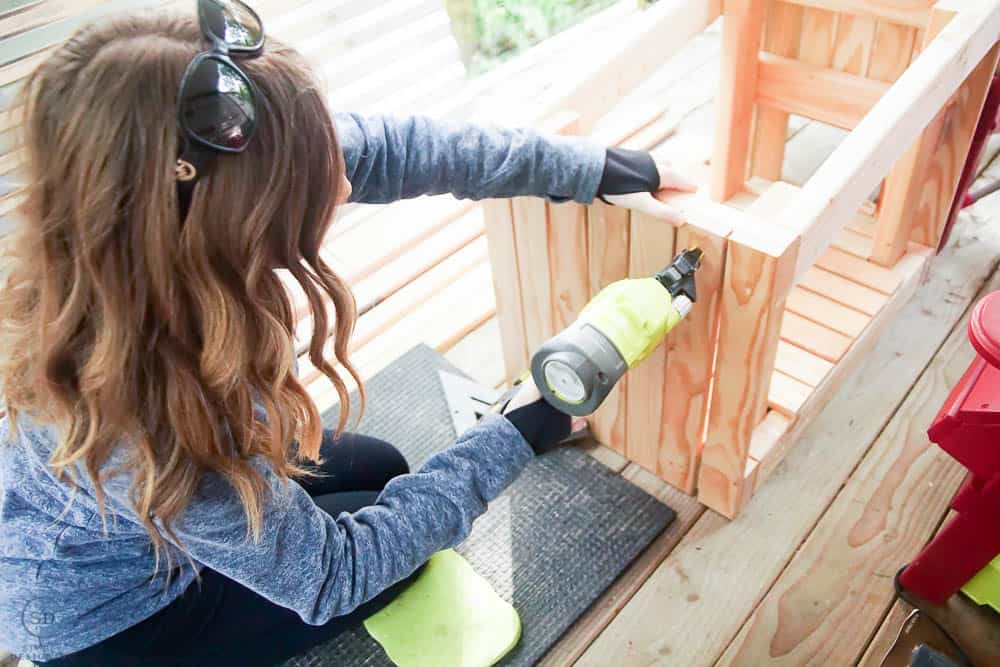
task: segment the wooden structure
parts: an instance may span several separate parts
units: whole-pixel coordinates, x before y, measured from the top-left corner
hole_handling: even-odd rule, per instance
[[[645,29],[558,99],[542,106],[556,129],[588,132],[597,113],[582,94],[588,84],[596,86],[595,99],[611,86],[619,96],[642,75],[625,63],[646,61],[650,40],[679,42],[678,29],[693,35],[721,13],[724,17],[721,85],[710,170],[694,164],[706,184],[698,194],[670,198],[687,213],[687,223],[676,230],[665,223],[604,205],[547,204],[532,198],[486,202],[486,223],[508,378],[526,369],[530,351],[571,321],[590,296],[615,279],[648,275],[665,265],[677,249],[698,244],[707,254],[698,278],[699,303],[661,348],[624,380],[591,420],[597,439],[724,515],[733,518],[782,459],[800,431],[832,395],[914,290],[941,234],[997,58],[1000,6],[997,0],[728,0],[724,3],[667,1],[655,5]],[[789,113],[851,130],[844,142],[800,190],[779,180]],[[663,133],[642,118],[601,138],[643,148]],[[624,82],[616,75],[628,67],[631,73]],[[880,188],[876,203],[867,197]]]
[[[589,450],[611,469],[676,509],[678,518],[562,638],[540,665],[547,667],[682,665],[812,664],[877,666],[909,608],[894,598],[891,575],[935,534],[966,471],[925,439],[924,430],[972,359],[963,314],[983,291],[1000,289],[994,270],[1000,249],[999,200],[990,197],[963,215],[949,246],[931,265],[926,281],[830,403],[800,421],[804,436],[738,521],[728,521],[609,448]],[[484,210],[444,196],[377,206],[352,207],[333,228],[323,252],[352,279],[360,304],[379,301],[359,322],[353,358],[366,379],[419,341],[438,349],[465,372],[489,387],[502,381],[501,347],[484,232]],[[681,36],[702,30],[720,11],[718,4],[661,0],[635,16],[635,0],[624,0],[574,29],[545,42],[475,85],[469,95],[497,91],[497,99],[509,103],[495,119],[509,125],[557,114],[560,109],[578,109],[578,130],[586,132],[639,80],[649,83],[607,120],[626,129],[600,133],[605,142],[631,135],[631,145],[653,145],[676,128],[668,147],[695,138],[708,155],[702,129],[714,115],[714,81],[719,68],[718,25],[681,46]],[[348,0],[255,0],[270,28],[282,22],[295,29],[294,46],[321,43],[323,56],[343,40],[315,37],[329,27],[356,23],[340,15]],[[783,177],[801,184],[826,150],[824,127],[791,119]],[[877,40],[892,39],[902,51],[924,42],[920,29],[910,23],[882,38],[887,22],[876,21]],[[312,375],[303,356],[299,363],[311,381],[307,388],[322,410],[336,399],[326,378]],[[121,2],[116,0],[15,0],[14,5],[77,9]],[[763,182],[750,179],[748,189],[725,202],[731,206],[749,206]],[[405,6],[411,13],[416,2],[367,3],[366,14]],[[813,22],[835,3],[815,0],[803,8]],[[668,120],[635,109],[650,100],[668,108]],[[25,65],[4,60],[4,84]],[[991,159],[985,181],[1000,179],[1000,159]],[[842,251],[851,271],[871,271]],[[884,0],[904,13],[912,0]],[[885,69],[869,56],[869,75]],[[937,72],[948,62],[938,54],[931,65]],[[465,91],[438,100],[451,106]],[[0,137],[9,129],[0,110]],[[779,342],[777,359],[789,349]],[[500,107],[492,97],[483,107]],[[663,40],[664,30],[679,38]]]

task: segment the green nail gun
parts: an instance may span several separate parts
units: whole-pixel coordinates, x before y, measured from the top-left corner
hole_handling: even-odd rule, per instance
[[[703,253],[696,247],[678,254],[666,268],[649,278],[620,280],[606,287],[589,302],[572,325],[543,344],[532,357],[530,369],[520,376],[505,393],[482,387],[469,380],[444,371],[439,372],[457,436],[470,428],[486,413],[500,413],[528,377],[532,377],[542,396],[557,409],[567,414],[581,417],[594,413],[620,378],[649,355],[690,311],[696,299],[694,274],[701,264]],[[585,437],[584,430],[573,437]]]
[[[621,280],[606,286],[586,305],[574,323],[542,345],[534,354],[531,361],[531,375],[544,398],[560,411],[575,416],[588,416],[598,408],[621,377],[647,357],[690,311],[696,299],[694,274],[701,264],[703,252],[695,247],[680,252],[669,265],[652,277]]]

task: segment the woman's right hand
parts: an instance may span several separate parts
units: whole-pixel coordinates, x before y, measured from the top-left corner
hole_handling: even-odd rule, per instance
[[[561,412],[546,402],[530,376],[519,388],[503,410],[502,414],[514,425],[538,455],[555,449],[574,432],[575,421],[571,416]]]

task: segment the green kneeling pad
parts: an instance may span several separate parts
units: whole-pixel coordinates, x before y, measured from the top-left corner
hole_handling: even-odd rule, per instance
[[[477,573],[463,557],[450,549],[434,555],[412,584],[389,604],[364,622],[366,629],[398,667],[488,667],[495,664],[516,646],[521,636],[520,616],[511,605],[498,596],[489,583]]]

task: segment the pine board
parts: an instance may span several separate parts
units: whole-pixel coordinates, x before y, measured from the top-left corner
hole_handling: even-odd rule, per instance
[[[580,660],[579,665],[644,665],[669,660],[670,664],[705,665],[717,660],[789,561],[920,374],[994,268],[1000,247],[1000,229],[974,229],[964,223],[953,242],[932,265],[928,280],[878,342],[861,369],[854,374],[804,432],[797,444],[736,521],[728,522],[713,513],[705,514]]]

